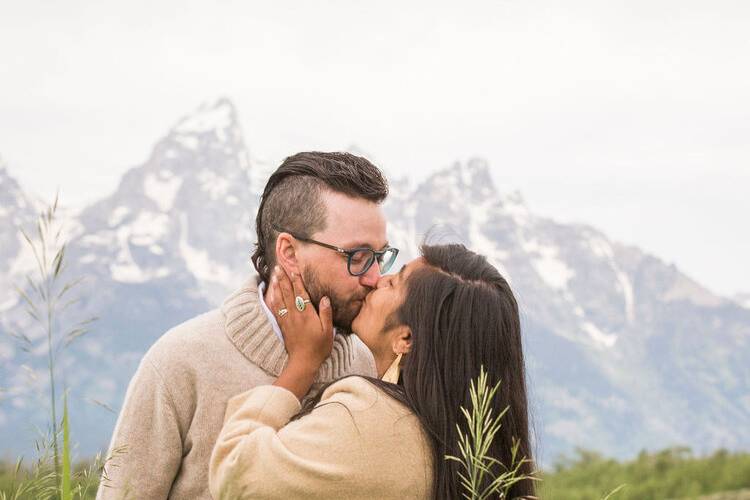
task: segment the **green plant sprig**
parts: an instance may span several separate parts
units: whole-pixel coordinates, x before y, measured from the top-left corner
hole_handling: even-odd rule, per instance
[[[492,402],[500,385],[500,381],[491,388],[488,384],[488,375],[482,365],[478,379],[470,381],[470,392],[471,410],[461,407],[461,411],[466,421],[466,432],[457,423],[459,457],[448,455],[444,458],[460,463],[461,470],[457,473],[464,491],[462,496],[469,500],[483,500],[493,497],[505,499],[512,485],[525,480],[537,480],[534,476],[521,473],[521,467],[530,461],[525,457],[519,457],[520,441],[513,439],[512,464],[503,464],[488,454],[491,446],[502,425],[501,420],[508,410],[508,406],[497,415],[493,415]]]

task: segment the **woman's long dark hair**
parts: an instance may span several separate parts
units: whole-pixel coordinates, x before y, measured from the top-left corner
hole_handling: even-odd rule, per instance
[[[390,384],[373,378],[371,382],[412,410],[431,438],[433,454],[433,499],[460,499],[463,493],[459,478],[460,464],[445,459],[446,455],[461,456],[456,425],[466,428],[460,407],[470,409],[469,382],[479,376],[481,365],[487,371],[491,386],[501,381],[493,402],[492,415],[498,415],[507,407],[500,430],[490,448],[488,455],[498,460],[502,467],[512,468],[512,449],[515,441],[519,441],[518,456],[527,459],[518,472],[529,476],[533,471],[525,377],[525,371],[518,306],[508,283],[486,259],[458,244],[423,245],[420,252],[428,266],[415,271],[408,277],[406,298],[396,313],[397,323],[407,325],[412,331],[412,349],[403,359],[400,385]],[[522,480],[509,490],[509,498],[532,497],[535,490],[533,480]],[[318,401],[312,400],[306,405],[301,414],[308,413]]]

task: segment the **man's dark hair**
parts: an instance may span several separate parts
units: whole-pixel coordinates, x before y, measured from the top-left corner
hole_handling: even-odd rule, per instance
[[[355,198],[362,198],[375,203],[381,203],[388,195],[388,184],[382,172],[365,158],[344,152],[301,152],[287,158],[269,178],[261,198],[256,218],[257,241],[252,257],[253,265],[263,281],[268,282],[271,270],[276,263],[275,248],[278,232],[276,227],[307,237],[326,228],[326,209],[321,195],[326,189]]]

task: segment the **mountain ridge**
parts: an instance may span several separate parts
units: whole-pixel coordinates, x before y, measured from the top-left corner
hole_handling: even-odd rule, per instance
[[[543,462],[581,446],[621,457],[672,444],[690,444],[698,449],[725,446],[750,448],[750,375],[742,360],[749,355],[750,311],[706,289],[673,266],[635,247],[616,242],[591,225],[560,223],[532,212],[518,192],[502,192],[492,178],[490,165],[478,157],[441,168],[419,183],[391,175],[391,195],[385,205],[390,243],[401,248],[401,261],[417,256],[420,239],[437,228],[451,228],[442,237],[460,241],[486,256],[509,279],[521,307],[529,370],[530,391],[538,420],[538,436]],[[73,346],[62,366],[75,398],[119,408],[126,384],[145,350],[165,331],[192,316],[216,306],[252,269],[249,261],[262,175],[251,161],[232,101],[220,98],[179,119],[155,145],[145,161],[125,172],[113,193],[84,208],[68,222],[73,226],[68,256],[73,272],[88,275],[90,288],[77,313],[102,317],[95,333]],[[32,398],[22,396],[19,387],[42,393],[45,387],[41,359],[22,353],[6,336],[0,336],[4,396],[0,394],[0,438],[14,450],[24,449],[14,428],[34,420]],[[82,404],[70,417],[84,453],[91,453],[106,446],[115,417],[99,406]],[[15,229],[34,218],[21,188],[0,165],[0,198],[15,215],[2,227]],[[6,285],[0,327],[3,331],[30,326]],[[0,276],[4,283],[16,282],[21,274],[5,270],[23,253],[21,244],[0,250]],[[36,373],[33,385],[23,373]],[[84,366],[79,373],[70,366]]]

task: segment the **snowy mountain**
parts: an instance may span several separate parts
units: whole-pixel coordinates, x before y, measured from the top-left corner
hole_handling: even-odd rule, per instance
[[[565,225],[531,214],[518,194],[502,195],[494,186],[487,165],[479,159],[438,172],[407,195],[394,193],[388,218],[401,230],[398,235],[400,247],[407,249],[414,236],[425,232],[434,222],[449,224],[466,244],[484,254],[510,279],[523,312],[532,390],[540,447],[544,461],[578,446],[621,456],[631,455],[643,448],[659,448],[675,444],[688,444],[701,451],[721,447],[750,446],[750,340],[750,315],[731,301],[715,296],[670,265],[637,249],[610,241],[604,234],[589,226]]]
[[[488,164],[478,159],[444,168],[418,185],[391,177],[392,194],[385,206],[391,241],[402,249],[402,260],[413,258],[422,236],[435,226],[488,257],[509,278],[522,308],[538,447],[543,462],[581,446],[620,456],[675,444],[687,444],[701,451],[725,447],[750,448],[750,310],[708,291],[670,265],[637,249],[609,240],[602,232],[587,226],[562,224],[531,213],[518,193],[505,193],[494,185]],[[119,408],[128,381],[145,350],[168,328],[216,305],[248,275],[258,197],[269,169],[251,165],[234,107],[228,100],[219,100],[182,119],[157,143],[147,161],[125,173],[115,193],[85,209],[70,222],[72,239],[68,254],[74,275],[87,274],[84,298],[76,314],[100,316],[94,332],[63,354],[62,373],[72,390],[74,435],[84,455],[106,447],[116,415],[103,407]],[[32,424],[44,426],[39,409],[44,388],[44,357],[39,352],[25,353],[3,335],[0,339],[1,374],[5,392],[0,394],[0,436],[4,447],[14,452],[29,449]],[[21,283],[24,254],[16,228],[33,220],[33,206],[4,168],[0,168],[0,238],[0,276],[4,295],[0,297],[0,329],[23,328],[28,322],[15,300],[10,283]]]

